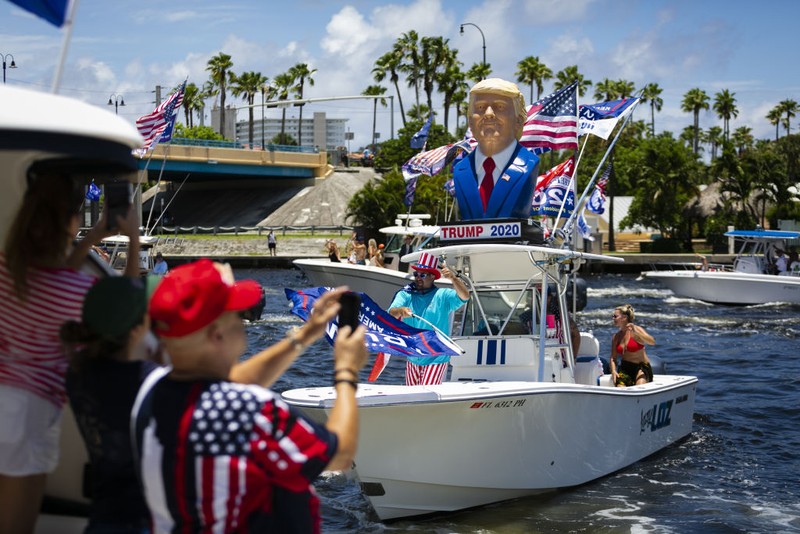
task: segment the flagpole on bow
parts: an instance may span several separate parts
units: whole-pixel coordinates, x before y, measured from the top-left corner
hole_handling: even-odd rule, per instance
[[[568,186],[568,191],[565,197],[568,197],[570,191],[574,189],[577,182],[576,178],[578,167],[587,144],[588,144],[588,136],[586,136],[577,157]],[[565,198],[562,202],[555,220],[553,224],[554,231],[558,226],[561,217],[564,210]],[[567,222],[565,220],[564,226],[566,227]],[[576,203],[575,207],[577,207]]]
[[[626,116],[624,121],[617,131],[612,141],[607,148],[597,167],[579,199],[575,204],[575,208],[573,213],[564,225],[563,231],[569,236],[573,228],[579,212],[579,207],[583,205],[590,189],[594,186],[595,181],[609,154],[614,147],[621,133],[632,119],[633,113],[641,101],[641,90],[635,98],[637,99],[632,105],[632,109]]]

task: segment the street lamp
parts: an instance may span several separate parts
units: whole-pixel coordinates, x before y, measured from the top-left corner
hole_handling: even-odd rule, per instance
[[[115,106],[115,114],[118,114],[118,106],[125,106],[123,95],[115,93],[112,93],[110,96],[107,104],[110,106],[113,105]]]
[[[17,68],[14,58],[12,54],[1,54],[0,52],[0,57],[2,57],[3,82],[6,83],[6,71],[7,67],[10,68]],[[7,58],[11,58],[11,63],[7,66]]]
[[[486,64],[486,43],[484,34],[480,27],[473,23],[468,22],[460,24],[460,34],[463,35],[464,33],[464,26],[474,26],[480,33],[482,38],[483,46],[483,60],[482,64],[485,70]]]
[[[267,84],[263,84],[261,87],[262,101],[261,111],[262,111],[261,136],[261,144],[262,150],[265,150],[265,117],[264,113],[265,103],[265,96],[271,87]]]

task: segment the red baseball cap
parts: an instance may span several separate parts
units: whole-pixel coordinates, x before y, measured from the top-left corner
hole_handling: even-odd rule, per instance
[[[163,278],[150,299],[149,310],[155,333],[163,337],[182,337],[196,332],[210,324],[224,313],[230,311],[244,311],[256,305],[261,299],[262,289],[259,283],[253,280],[245,280],[234,282],[231,274],[223,278],[222,270],[231,269],[227,266],[217,265],[209,259],[202,259],[197,261],[174,268]]]

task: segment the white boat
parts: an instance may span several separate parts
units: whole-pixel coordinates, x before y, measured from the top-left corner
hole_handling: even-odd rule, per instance
[[[35,161],[51,158],[78,158],[104,164],[130,153],[132,149],[141,146],[142,140],[134,126],[104,109],[69,98],[45,93],[0,85],[0,166],[3,170],[0,182],[0,247],[4,246],[7,231],[18,209],[26,187],[26,169]],[[58,469],[46,478],[45,496],[62,502],[86,504],[83,482],[88,455],[68,405],[65,405],[62,423],[60,459]],[[66,532],[83,527],[85,519],[75,520],[76,525],[69,526],[69,520],[44,515],[40,519],[39,532]],[[96,256],[90,256],[95,262],[87,262],[85,268],[99,274],[110,272],[110,268]]]
[[[724,235],[742,242],[734,261],[732,268],[716,265],[705,266],[697,265],[695,269],[646,271],[641,274],[645,278],[656,280],[671,290],[679,297],[691,298],[715,304],[736,305],[749,305],[773,302],[784,302],[800,304],[800,272],[789,272],[771,275],[776,247],[787,251],[787,240],[800,238],[800,232],[765,230],[746,231],[742,230],[733,230]]]
[[[427,214],[401,214],[392,226],[381,228],[380,232],[387,236],[384,250],[385,266],[381,267],[348,263],[344,257],[340,263],[332,262],[327,258],[311,258],[294,260],[293,264],[300,268],[315,286],[334,286],[346,285],[353,289],[366,293],[378,304],[385,308],[391,303],[395,293],[411,280],[410,274],[398,270],[400,260],[399,253],[405,235],[412,235],[412,246],[414,251],[432,246],[441,228],[435,225],[423,225],[422,221],[431,217]],[[447,280],[441,280],[441,286],[447,286],[451,283]]]
[[[611,388],[610,375],[602,375],[597,339],[589,333],[581,333],[580,357],[575,361],[569,336],[535,318],[547,315],[547,283],[555,283],[560,317],[566,317],[565,287],[569,271],[585,260],[610,260],[600,256],[538,246],[503,244],[474,244],[443,247],[426,251],[444,258],[450,267],[461,271],[471,291],[470,301],[456,316],[453,338],[466,352],[452,358],[449,380],[438,386],[419,386],[359,384],[357,395],[361,426],[354,467],[365,493],[382,520],[457,510],[583,484],[622,469],[691,433],[697,382],[697,377],[656,374],[652,383],[626,388]],[[313,387],[285,391],[282,398],[322,422],[333,405],[335,393],[331,387]],[[526,327],[523,322],[529,309],[536,324]],[[480,335],[489,324],[494,335]],[[403,261],[413,261],[420,253],[405,256]]]

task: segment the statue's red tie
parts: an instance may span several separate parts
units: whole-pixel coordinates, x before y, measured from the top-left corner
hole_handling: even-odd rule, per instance
[[[485,174],[480,186],[480,195],[482,200],[484,212],[486,211],[493,188],[494,184],[493,173],[495,169],[495,161],[490,157],[484,160],[483,167]]]

